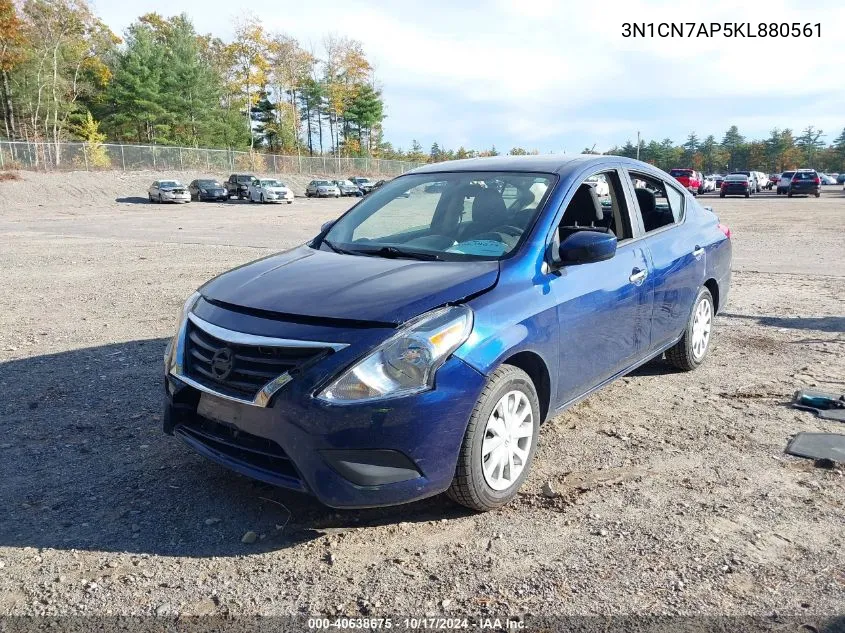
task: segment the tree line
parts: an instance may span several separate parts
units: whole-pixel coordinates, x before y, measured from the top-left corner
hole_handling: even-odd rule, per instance
[[[495,146],[481,150],[462,147],[452,151],[434,143],[428,152],[414,139],[405,151],[384,140],[385,107],[373,69],[359,40],[329,35],[323,38],[319,52],[302,45],[291,34],[267,31],[255,17],[238,18],[231,41],[197,32],[187,15],[165,17],[152,12],[138,17],[119,38],[97,16],[86,0],[0,0],[0,136],[13,140],[58,143],[69,140],[85,140],[93,149],[107,140],[113,142],[241,149],[287,154],[366,156],[424,163],[499,154]],[[811,125],[798,134],[789,129],[773,129],[767,139],[748,140],[732,125],[719,140],[713,134],[701,139],[693,131],[680,146],[669,138],[616,145],[604,153],[640,158],[665,170],[683,165],[708,173],[743,168],[772,172],[806,165],[828,171],[845,171],[845,129],[828,143],[825,133]],[[513,147],[508,154],[535,154],[539,151]],[[584,153],[597,153],[594,148],[585,148]]]
[[[300,152],[353,156],[377,153],[382,144],[383,100],[361,42],[346,37],[325,36],[320,54],[305,48],[290,34],[267,31],[254,16],[237,20],[232,41],[197,33],[187,15],[165,17],[152,12],[141,16],[130,25],[122,38],[114,34],[96,15],[86,0],[0,0],[0,132],[6,139],[53,143],[73,140],[232,148],[288,153]]]

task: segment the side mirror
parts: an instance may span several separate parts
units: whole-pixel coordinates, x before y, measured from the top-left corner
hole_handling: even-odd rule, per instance
[[[322,225],[320,230],[321,234],[325,233],[333,226],[336,221],[337,220],[331,220],[326,222]]]
[[[614,256],[617,248],[617,237],[611,233],[583,230],[570,234],[560,245],[558,251],[559,265],[565,265],[582,264],[602,261],[610,259]]]

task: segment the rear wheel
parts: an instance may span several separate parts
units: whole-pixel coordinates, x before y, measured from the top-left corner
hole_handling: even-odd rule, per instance
[[[454,479],[447,493],[457,503],[478,511],[487,511],[501,507],[515,497],[529,471],[536,447],[540,421],[539,401],[532,381],[524,371],[511,365],[502,365],[491,376],[472,413],[460,451]]]
[[[725,194],[724,193],[720,193],[720,198],[724,198],[725,196]]]
[[[792,196],[793,198],[793,194],[790,190],[787,194],[787,197],[791,198]]]
[[[817,192],[814,194],[816,198],[819,198],[820,196],[820,192]]]
[[[696,369],[705,359],[709,347],[715,311],[712,295],[707,288],[703,287],[699,291],[683,337],[673,347],[666,351],[666,358],[669,363],[676,367],[685,371]]]

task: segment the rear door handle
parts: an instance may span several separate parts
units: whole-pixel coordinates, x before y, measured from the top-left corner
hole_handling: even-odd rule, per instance
[[[701,257],[704,253],[704,249],[700,246],[696,246],[692,253],[695,258],[697,259]]]
[[[632,272],[632,273],[629,277],[629,281],[637,286],[641,285],[647,276],[647,270],[643,270],[636,268]]]

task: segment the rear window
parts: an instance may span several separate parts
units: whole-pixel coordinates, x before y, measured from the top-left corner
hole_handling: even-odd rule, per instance
[[[791,178],[795,173],[796,172],[786,171],[788,172],[782,172],[784,173],[780,176],[783,178]]]
[[[693,170],[683,169],[672,169],[669,174],[674,177],[688,177],[693,174]]]
[[[815,172],[797,172],[792,179],[803,180],[814,180],[817,176]]]
[[[739,174],[732,174],[725,178],[729,181],[745,181],[749,178],[745,175]]]

